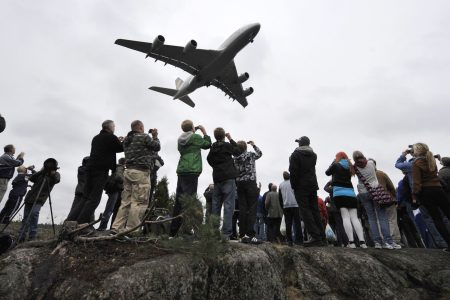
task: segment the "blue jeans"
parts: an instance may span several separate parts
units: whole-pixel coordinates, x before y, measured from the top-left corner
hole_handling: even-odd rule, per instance
[[[220,217],[223,204],[224,209],[222,229],[222,234],[228,237],[232,235],[232,219],[235,207],[236,189],[235,179],[230,179],[215,184],[212,202],[212,214]]]
[[[428,211],[425,207],[426,206],[421,205],[419,208],[421,213],[422,213],[422,218],[433,240],[432,241],[433,243],[428,247],[433,248],[447,248],[447,244],[442,236],[437,229],[435,224]],[[445,216],[441,214],[442,219],[447,228],[448,231],[450,231],[450,228],[448,220]]]
[[[265,217],[261,214],[257,214],[255,227],[256,237],[257,238],[264,241],[267,239],[266,234],[266,230]]]
[[[374,242],[382,244],[383,241],[389,244],[393,243],[390,233],[389,223],[385,208],[380,207],[373,201],[371,196],[367,193],[359,193],[358,197],[365,209],[367,214],[370,227],[370,231]],[[379,223],[381,229],[381,234],[380,233],[378,223]],[[381,236],[383,234],[383,240]]]
[[[112,214],[114,210],[117,200],[119,196],[119,192],[117,191],[118,192],[113,192],[109,194],[108,193],[108,198],[106,206],[102,216],[102,219],[98,229],[103,230],[107,229],[107,225]]]
[[[36,204],[35,203],[34,208],[32,203],[26,203],[25,206],[24,211],[24,215],[22,221],[22,225],[19,232],[19,241],[21,241],[25,240],[27,232],[28,232],[28,237],[30,240],[35,238],[37,234],[38,221],[40,212],[41,207],[43,206],[40,204]],[[28,224],[24,224],[27,222],[28,220]]]

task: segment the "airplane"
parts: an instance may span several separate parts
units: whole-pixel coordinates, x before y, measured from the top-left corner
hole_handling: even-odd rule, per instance
[[[253,40],[261,28],[259,23],[254,23],[241,28],[234,33],[216,50],[197,49],[197,42],[194,40],[189,41],[185,47],[165,45],[165,39],[162,35],[158,35],[152,43],[121,39],[116,39],[115,44],[145,53],[147,57],[155,58],[155,62],[159,60],[167,64],[177,67],[191,74],[191,76],[184,81],[177,77],[176,84],[176,89],[172,89],[152,86],[150,89],[173,97],[174,100],[179,99],[191,107],[195,107],[195,103],[190,99],[188,95],[197,89],[204,86],[208,87],[211,85],[220,89],[230,98],[237,101],[245,108],[248,104],[246,97],[252,94],[254,90],[250,87],[244,90],[242,84],[249,79],[249,74],[246,72],[238,76],[234,60],[235,55]]]

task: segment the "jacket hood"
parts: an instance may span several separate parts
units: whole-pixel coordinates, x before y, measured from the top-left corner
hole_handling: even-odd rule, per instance
[[[349,163],[347,159],[341,159],[339,162],[339,164],[347,170],[350,168]]]
[[[312,148],[309,146],[301,146],[297,147],[295,151],[300,152],[305,155],[308,156],[313,154],[314,153]]]
[[[178,143],[180,146],[184,146],[187,145],[187,144],[194,133],[191,131],[187,132],[183,132],[178,139]]]

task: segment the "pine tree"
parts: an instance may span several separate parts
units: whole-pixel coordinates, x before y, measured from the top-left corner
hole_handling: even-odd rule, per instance
[[[155,198],[155,207],[158,208],[162,208],[166,209],[170,212],[172,212],[174,204],[174,196],[169,196],[168,183],[169,185],[168,178],[164,175],[158,182],[156,186],[154,200]]]

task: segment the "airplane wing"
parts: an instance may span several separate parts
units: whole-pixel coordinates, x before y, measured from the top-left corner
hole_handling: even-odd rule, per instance
[[[236,67],[234,61],[231,61],[219,75],[218,77],[211,82],[211,86],[212,85],[220,89],[227,95],[233,99],[237,101],[245,108],[248,104],[246,97],[243,96],[243,89],[242,84],[238,82],[238,76]]]
[[[144,53],[148,56],[179,68],[195,76],[201,69],[212,61],[218,55],[219,51],[214,50],[194,49],[187,53],[183,53],[183,47],[162,44],[156,51],[152,51],[152,43],[141,42],[132,40],[118,39],[114,43]]]

